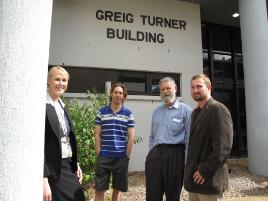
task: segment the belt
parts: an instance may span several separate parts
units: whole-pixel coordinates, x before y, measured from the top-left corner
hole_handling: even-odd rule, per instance
[[[155,147],[164,148],[178,147],[185,147],[185,144],[160,144]]]
[[[71,162],[72,160],[72,158],[68,157],[66,158],[62,158],[62,162]]]

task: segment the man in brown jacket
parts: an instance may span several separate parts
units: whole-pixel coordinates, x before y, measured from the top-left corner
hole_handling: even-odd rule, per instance
[[[188,147],[188,155],[185,169],[184,186],[189,193],[189,201],[222,201],[223,193],[228,187],[228,170],[225,163],[230,153],[232,147],[233,135],[232,119],[229,110],[221,103],[214,100],[211,96],[211,83],[208,77],[203,74],[192,76],[191,83],[191,95],[198,105],[196,109],[192,113],[190,136]]]

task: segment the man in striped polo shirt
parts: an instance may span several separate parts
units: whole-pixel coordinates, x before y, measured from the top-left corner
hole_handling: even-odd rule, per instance
[[[100,109],[96,116],[95,139],[95,147],[97,155],[95,186],[96,191],[95,196],[95,201],[104,201],[104,192],[109,189],[109,184],[111,173],[112,175],[112,186],[113,190],[112,201],[120,201],[120,192],[126,192],[128,189],[128,166],[131,152],[134,140],[134,117],[131,111],[123,106],[123,104],[127,96],[127,89],[122,83],[116,83],[112,85],[110,93],[110,104],[107,106]]]

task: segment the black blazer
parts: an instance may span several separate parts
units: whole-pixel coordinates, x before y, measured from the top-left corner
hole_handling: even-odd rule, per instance
[[[61,170],[62,155],[61,146],[61,132],[60,125],[56,112],[54,108],[51,104],[46,104],[46,112],[45,129],[45,133],[44,156],[44,177],[48,177],[50,183],[51,182],[57,182],[59,178]],[[73,131],[73,127],[72,122],[68,113],[66,109],[64,109],[65,111],[70,124],[70,130],[71,128],[70,137],[70,142],[72,150],[72,159],[71,164],[72,170],[74,173],[77,169],[77,146],[74,132]]]

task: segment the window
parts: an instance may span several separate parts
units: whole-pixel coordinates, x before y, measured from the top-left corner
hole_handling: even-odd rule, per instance
[[[247,137],[246,116],[245,99],[245,95],[244,86],[240,85],[239,86],[238,92],[239,110],[239,123],[240,127],[239,131],[240,133],[238,143],[239,141],[239,155],[245,157],[243,156],[247,156],[248,152],[247,151]]]
[[[158,85],[161,78],[166,77],[172,77],[174,79],[177,86],[177,94],[175,95],[180,96],[181,96],[180,75],[180,74],[163,73],[150,73],[151,77],[151,79],[149,79],[151,84],[150,91],[151,91],[151,95],[155,95],[155,96],[157,95],[158,96],[160,92],[159,85]]]
[[[92,68],[92,69],[81,67],[65,67],[68,72],[69,72],[70,76],[67,93],[86,93],[88,89],[89,90],[95,90],[102,93],[105,92],[105,81],[109,81],[113,82],[118,81],[118,75],[116,71],[108,71],[104,69],[100,69]]]
[[[233,31],[233,42],[235,53],[240,53],[241,55],[242,51],[242,47],[241,36],[241,32],[239,28],[234,28]]]
[[[129,94],[145,94],[147,90],[147,77],[146,73],[139,72],[121,71],[120,70],[119,81],[123,83],[127,87],[128,93]]]
[[[215,54],[213,55],[214,69],[214,76],[215,82],[220,83],[224,83],[222,82],[229,83],[233,83],[233,71],[232,56],[230,55]]]
[[[207,51],[203,50],[203,54],[202,52],[203,56],[203,73],[207,75],[209,77],[210,74],[209,69],[209,55]]]
[[[204,50],[208,50],[209,46],[208,45],[208,37],[209,39],[208,34],[208,25],[204,24],[201,25],[202,37],[202,49]]]
[[[243,60],[242,56],[237,56],[237,74],[238,82],[240,83],[244,83],[244,73],[243,64]]]
[[[244,82],[243,59],[241,41],[241,34],[239,28],[206,23],[202,23],[203,66],[203,72],[211,78],[212,84],[212,96],[217,100],[225,104],[228,108],[230,110],[233,121],[234,132],[233,145],[231,156],[241,157],[242,156],[247,156],[247,141],[246,132],[247,134],[246,122],[245,99]]]
[[[128,95],[146,95],[159,96],[159,89],[158,84],[160,79],[166,76],[172,77],[175,81],[177,85],[177,96],[181,95],[180,90],[181,92],[180,79],[180,74],[172,73],[158,72],[136,71],[121,70],[109,69],[96,68],[76,67],[64,67],[70,73],[70,78],[67,93],[85,93],[89,90],[95,90],[98,92],[103,93],[105,90],[105,83],[109,80],[112,84],[116,82],[121,82],[125,84],[128,90]]]
[[[212,47],[214,51],[225,52],[231,53],[231,35],[230,28],[226,26],[214,25],[212,25],[212,30],[211,28],[212,33],[212,37],[213,43]]]
[[[232,116],[232,117],[236,117],[236,100],[234,88],[234,85],[230,84],[225,84],[226,83],[222,84],[214,84],[213,88],[214,88],[212,95],[214,98],[222,103],[229,109]],[[237,119],[233,118],[234,127],[236,130],[236,120]]]

